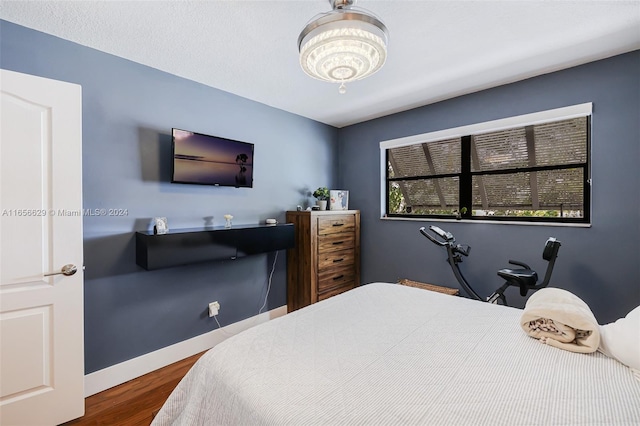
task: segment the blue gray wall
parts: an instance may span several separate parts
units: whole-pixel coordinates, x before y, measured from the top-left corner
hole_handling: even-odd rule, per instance
[[[0,21],[0,66],[5,69],[81,84],[83,93],[83,205],[85,209],[120,208],[129,210],[125,217],[84,217],[85,292],[85,366],[89,373],[215,329],[218,325],[206,314],[209,301],[219,300],[221,307],[219,319],[223,326],[257,314],[266,294],[268,277],[276,254],[253,256],[241,259],[147,272],[135,265],[134,231],[147,229],[153,216],[166,216],[172,228],[201,226],[212,216],[214,225],[223,225],[223,214],[232,213],[235,224],[258,223],[271,216],[283,222],[285,211],[313,201],[306,193],[319,186],[336,186],[337,129],[129,61],[4,21]],[[170,184],[172,127],[255,143],[254,188],[248,189]],[[278,258],[266,311],[286,304],[286,253],[281,251]]]
[[[135,265],[134,231],[146,229],[153,216],[167,216],[171,227],[202,226],[211,215],[215,224],[223,224],[223,214],[233,213],[235,223],[255,223],[272,216],[284,221],[284,211],[312,201],[305,193],[321,185],[350,189],[350,207],[362,210],[362,282],[394,280],[405,277],[457,288],[443,252],[418,234],[418,228],[434,222],[380,221],[379,141],[585,102],[594,102],[592,152],[593,192],[592,228],[454,223],[437,223],[474,248],[461,267],[480,294],[488,294],[501,284],[495,272],[511,258],[525,261],[542,270],[546,266],[540,255],[547,236],[556,236],[563,242],[551,284],[574,292],[587,301],[601,323],[613,321],[640,303],[640,190],[640,174],[637,162],[640,157],[639,96],[640,51],[461,97],[338,130],[328,126],[4,21],[0,21],[0,68],[81,84],[83,88],[83,181],[84,208],[128,208],[126,217],[86,217],[84,221],[85,249],[85,365],[89,373],[206,332],[218,327],[206,314],[207,303],[216,299],[221,302],[220,320],[223,326],[256,314],[262,303],[275,254],[147,272]],[[220,188],[170,184],[170,128],[176,127],[255,143],[254,189]],[[285,253],[279,252],[267,310],[285,305]],[[510,301],[523,305],[516,292],[509,292]]]
[[[549,236],[556,236],[562,243],[550,285],[573,291],[589,304],[600,323],[612,322],[640,304],[640,144],[640,50],[630,53],[445,101],[341,129],[339,136],[339,179],[341,186],[350,191],[350,205],[362,211],[362,282],[397,280],[404,277],[447,286],[459,287],[447,263],[444,250],[432,244],[418,233],[418,227],[434,224],[452,232],[459,242],[472,246],[471,254],[460,267],[479,294],[488,295],[502,283],[495,271],[506,266],[509,258],[529,263],[540,272],[547,267],[541,256],[544,243]],[[392,221],[380,219],[380,141],[577,104],[593,101],[592,138],[592,226],[588,228],[443,222]],[[510,303],[521,306],[525,303],[513,287],[507,294]]]

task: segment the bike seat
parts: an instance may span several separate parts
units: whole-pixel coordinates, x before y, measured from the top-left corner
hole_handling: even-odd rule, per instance
[[[520,295],[524,297],[530,288],[532,288],[537,284],[538,276],[535,271],[528,269],[516,269],[506,268],[500,270],[497,272],[499,276],[506,280],[509,285],[519,286],[520,290]]]

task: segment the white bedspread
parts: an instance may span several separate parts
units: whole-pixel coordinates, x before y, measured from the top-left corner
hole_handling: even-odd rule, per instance
[[[477,425],[640,425],[640,384],[626,366],[600,353],[579,354],[540,344],[523,333],[519,321],[522,311],[395,284],[376,283],[363,286],[248,330],[223,342],[204,355],[179,384],[154,420],[153,425],[250,425],[273,424],[372,425],[376,424]]]

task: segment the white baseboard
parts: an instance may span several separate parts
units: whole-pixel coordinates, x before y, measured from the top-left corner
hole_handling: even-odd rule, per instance
[[[195,337],[158,350],[126,361],[86,375],[84,380],[85,386],[85,397],[90,396],[181,360],[209,349],[229,337],[256,325],[287,314],[287,305],[266,312]]]

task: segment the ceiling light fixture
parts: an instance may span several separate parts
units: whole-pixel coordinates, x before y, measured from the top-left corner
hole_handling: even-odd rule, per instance
[[[339,90],[341,94],[346,92],[345,83],[362,79],[376,72],[384,65],[387,55],[388,31],[382,21],[366,10],[354,7],[355,0],[329,0],[333,10],[316,16],[305,26],[298,39],[298,44],[300,55],[300,63],[304,71],[311,77],[325,81],[341,84]]]

